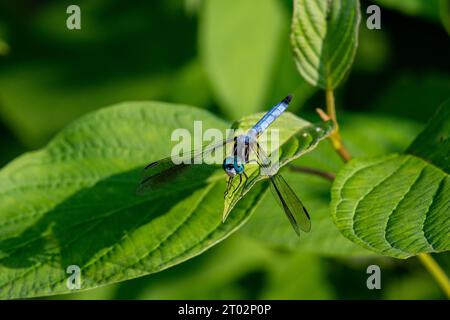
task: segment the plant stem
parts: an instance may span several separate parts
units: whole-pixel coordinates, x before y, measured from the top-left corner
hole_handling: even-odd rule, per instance
[[[334,94],[333,89],[326,89],[326,99],[327,113],[334,123],[335,127],[334,132],[330,135],[330,139],[333,147],[345,163],[351,160],[351,157],[348,151],[345,147],[340,136],[339,132],[339,128],[336,116],[335,103]]]
[[[316,175],[324,178],[328,180],[333,181],[335,178],[335,174],[330,172],[328,172],[313,168],[305,167],[294,165],[289,165],[289,168],[291,171],[305,173]]]
[[[421,253],[417,255],[417,256],[422,263],[434,278],[436,282],[437,282],[444,292],[447,297],[447,299],[450,299],[450,280],[442,269],[438,264],[432,257],[430,254],[425,253]]]
[[[332,89],[326,89],[326,101],[327,113],[333,121],[336,127],[336,129],[338,129],[338,125],[336,116],[335,105],[334,93]]]

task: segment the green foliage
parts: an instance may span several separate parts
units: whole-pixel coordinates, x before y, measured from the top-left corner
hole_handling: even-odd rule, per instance
[[[305,79],[313,85],[326,89],[332,89],[337,87],[349,69],[355,56],[357,46],[360,17],[359,0],[341,0],[333,1],[315,0],[311,1],[303,0],[294,0],[294,15],[292,21],[291,41],[298,70]]]
[[[81,2],[82,12],[82,29],[79,33],[65,28],[67,3],[57,1],[42,4],[34,12],[32,25],[25,24],[19,28],[14,24],[7,30],[9,43],[12,49],[8,60],[0,59],[0,116],[8,128],[29,148],[39,148],[67,124],[86,113],[104,106],[125,101],[158,100],[181,103],[192,103],[205,107],[210,104],[210,95],[207,88],[207,80],[197,57],[193,55],[195,48],[194,36],[196,25],[179,9],[169,10],[169,2],[115,3],[111,1]],[[20,22],[27,13],[20,11],[21,7],[7,6],[0,9],[0,23],[17,15]]]
[[[326,138],[330,134],[333,129],[333,125],[331,121],[312,124],[302,119],[300,119],[288,113],[282,115],[272,127],[280,129],[277,139],[279,146],[275,146],[271,141],[270,137],[264,140],[262,139],[259,143],[267,143],[270,149],[266,150],[270,158],[274,152],[277,152],[278,165],[282,167],[290,162],[314,149],[320,141]],[[234,191],[225,197],[225,201],[223,217],[226,218],[239,200],[258,182],[268,178],[267,173],[263,175],[259,166],[256,164],[246,166],[246,172],[248,179],[247,183],[239,183],[238,179],[234,179],[232,186]],[[245,132],[261,118],[262,114],[255,115],[246,117],[237,123],[235,127]],[[271,174],[276,173],[275,169],[269,168]],[[274,147],[278,148],[275,151]]]
[[[450,227],[447,217],[450,207],[446,196],[450,192],[449,177],[442,171],[423,160],[409,155],[394,155],[382,158],[354,160],[341,171],[334,182],[332,192],[332,215],[338,227],[346,237],[363,246],[378,253],[399,258],[406,258],[424,252],[438,252],[450,250],[450,242],[448,238]]]
[[[261,190],[257,188],[240,202],[224,225],[221,220],[222,202],[216,200],[222,198],[225,185],[223,175],[214,175],[213,171],[192,172],[183,178],[190,182],[177,189],[169,185],[144,198],[135,195],[136,184],[142,167],[147,161],[155,160],[171,152],[166,141],[175,128],[189,128],[195,119],[203,119],[205,127],[223,128],[225,123],[203,111],[185,107],[160,103],[125,103],[84,117],[60,133],[45,149],[22,156],[4,168],[0,174],[0,186],[2,197],[0,213],[1,236],[0,243],[0,294],[5,298],[27,297],[67,292],[65,268],[69,265],[79,265],[83,271],[83,285],[85,289],[158,271],[197,255],[233,231],[247,219],[261,195]],[[194,176],[196,183],[191,183]]]
[[[406,152],[424,159],[439,167],[448,174],[450,173],[450,100],[449,100],[441,106],[430,121],[426,128],[414,141],[407,150]]]
[[[286,17],[282,7],[279,1],[273,0],[260,1],[256,0],[241,1],[237,0],[218,0],[214,1],[206,1],[201,15],[200,30],[200,51],[213,88],[219,100],[223,113],[236,119],[259,110],[266,97],[265,93],[269,88],[274,68],[273,61],[277,59],[283,27],[283,22]]]
[[[267,299],[325,299],[334,297],[334,293],[326,277],[326,265],[320,258],[300,253],[293,255],[273,251],[256,241],[249,239],[238,232],[203,254],[184,263],[157,274],[96,289],[58,297],[69,299],[108,299],[112,298],[121,299]],[[294,279],[288,277],[293,274],[297,274]],[[302,272],[298,273],[299,265]]]
[[[0,5],[0,161],[2,167],[21,153],[50,144],[37,151],[26,153],[8,164],[0,171],[0,298],[17,298],[47,296],[71,299],[356,299],[438,299],[444,296],[417,259],[401,259],[423,252],[440,252],[449,250],[448,198],[450,102],[443,105],[420,136],[421,125],[404,119],[425,123],[449,96],[447,35],[440,22],[450,31],[450,3],[446,0],[373,1],[382,7],[382,30],[365,29],[366,7],[372,2],[352,0],[245,0],[200,0],[128,2],[79,0],[82,11],[82,30],[72,31],[65,28],[67,2],[37,1],[31,9],[12,2]],[[174,128],[192,129],[193,120],[203,120],[203,127],[224,130],[231,124],[212,114],[234,120],[247,116],[234,127],[249,128],[267,108],[289,93],[294,95],[289,112],[272,125],[281,129],[282,143],[283,175],[310,212],[313,229],[298,238],[263,182],[249,185],[248,192],[226,204],[228,219],[222,224],[223,200],[226,178],[221,168],[196,166],[144,197],[134,195],[143,165],[171,154],[170,136]],[[329,142],[314,144],[329,134],[327,123],[316,124],[326,129],[306,146],[300,135],[310,123],[301,118],[318,119],[310,114],[317,106],[325,109],[322,89],[336,89],[335,95],[341,138],[354,161],[344,164]],[[68,293],[66,267],[78,263],[82,272],[82,289],[75,294],[52,296],[58,293]],[[372,263],[382,266],[383,290],[366,290],[366,267]],[[153,102],[125,103],[90,114],[65,127],[75,119],[102,106],[130,100],[161,100],[169,103]],[[449,252],[432,254],[445,271],[450,269]],[[297,171],[292,165],[322,171],[328,178]],[[259,179],[257,167],[249,164],[245,167]],[[200,106],[209,112],[184,105]]]
[[[181,265],[165,276],[155,280],[149,279],[147,286],[150,290],[143,290],[140,294],[139,299],[230,299],[234,297],[245,298],[246,292],[237,283],[241,277],[253,272],[263,269],[265,264],[271,260],[272,254],[270,251],[256,243],[238,235],[234,235],[206,253],[206,256],[197,258],[186,266]],[[179,272],[183,272],[184,276],[180,277]],[[234,250],[238,246],[240,250]]]
[[[292,250],[296,249],[328,256],[355,256],[370,255],[371,252],[351,242],[343,236],[330,218],[329,202],[331,197],[330,192],[332,182],[319,177],[285,170],[283,175],[294,189],[298,191],[298,195],[312,216],[312,229],[310,233],[304,234],[299,238],[290,231],[291,227],[275,204],[271,196],[266,195],[259,205],[251,220],[244,226],[243,230],[260,241],[274,247]],[[342,118],[342,134],[351,153],[357,156],[371,156],[380,155],[392,152],[400,152],[405,149],[411,139],[418,131],[417,125],[407,121],[383,117],[346,114]],[[337,172],[341,165],[342,161],[335,153],[330,144],[324,143],[319,145],[317,149],[293,162],[296,165],[321,169],[330,172]]]
[[[213,167],[194,166],[173,183],[164,185],[146,198],[135,196],[137,175],[144,163],[170,154],[166,140],[174,129],[191,127],[194,119],[203,119],[204,127],[225,128],[225,123],[203,111],[182,106],[159,103],[124,103],[87,116],[76,122],[63,131],[44,149],[21,157],[4,168],[0,174],[0,185],[3,196],[1,207],[2,235],[0,246],[2,294],[7,298],[32,296],[65,292],[66,266],[74,264],[83,268],[84,289],[156,272],[185,260],[200,253],[235,230],[247,219],[263,193],[262,185],[258,185],[241,201],[235,200],[226,210],[235,209],[224,225],[221,221],[222,202],[216,200],[221,198],[225,188],[223,172]],[[312,127],[305,121],[288,114],[283,116],[279,123],[284,143],[281,155],[281,166],[310,150],[329,133],[330,123]],[[38,287],[28,288],[27,281],[32,281]],[[251,117],[243,120],[241,125],[255,118]],[[27,205],[20,205],[16,199],[21,199]],[[249,192],[253,184],[243,193]],[[88,250],[81,250],[89,244]],[[99,230],[109,230],[105,234]],[[53,274],[49,280],[47,273]]]
[[[449,137],[450,133],[448,101],[408,149],[406,155],[393,155],[368,159],[356,159],[345,166],[339,173],[333,185],[331,206],[333,219],[338,227],[346,237],[363,246],[378,253],[399,258],[406,258],[422,252],[442,252],[450,249],[450,242],[448,236],[450,229],[448,195],[450,191],[450,181],[448,173],[448,156],[450,152]]]
[[[299,238],[292,230],[292,228],[280,208],[276,205],[276,201],[272,195],[267,194],[258,206],[255,213],[252,218],[243,228],[244,232],[271,247],[290,250],[299,250],[303,252],[315,253],[327,256],[364,256],[372,253],[346,239],[339,231],[330,219],[329,206],[331,182],[319,177],[290,172],[283,170],[283,176],[292,188],[297,192],[299,197],[311,215],[312,227],[310,233],[302,233]]]

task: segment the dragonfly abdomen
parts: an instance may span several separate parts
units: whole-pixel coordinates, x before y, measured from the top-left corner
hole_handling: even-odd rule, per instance
[[[289,95],[276,105],[263,116],[253,127],[249,132],[249,135],[255,137],[259,135],[269,127],[287,108],[292,98],[290,95]]]

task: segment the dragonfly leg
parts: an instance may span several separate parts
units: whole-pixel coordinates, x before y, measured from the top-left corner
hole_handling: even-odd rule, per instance
[[[241,197],[243,193],[243,192],[245,189],[249,180],[249,177],[248,176],[244,171],[243,174],[245,178],[244,186],[243,187],[241,191]]]
[[[226,189],[224,193],[224,197],[226,197],[228,194],[232,184],[233,178],[234,177],[229,177],[229,180],[228,178]]]
[[[239,177],[239,181],[238,185],[234,188],[233,193],[239,188],[242,182],[242,174],[240,174]]]

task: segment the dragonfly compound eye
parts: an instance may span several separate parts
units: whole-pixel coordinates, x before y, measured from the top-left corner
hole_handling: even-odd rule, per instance
[[[237,174],[234,165],[234,158],[232,157],[228,157],[224,159],[223,164],[223,168],[227,175],[232,177],[236,175]]]

